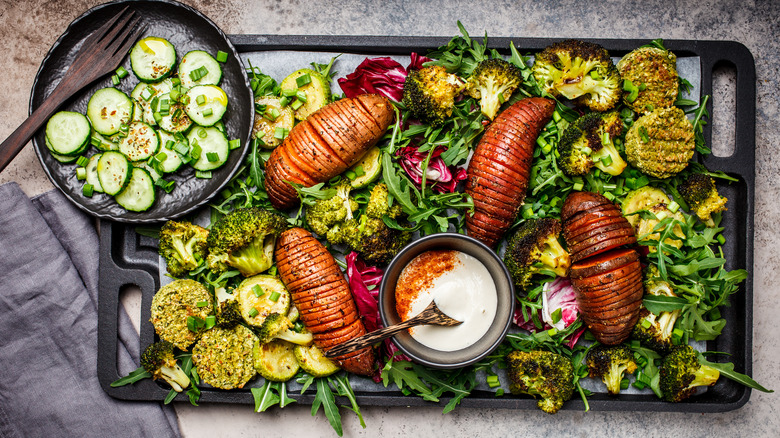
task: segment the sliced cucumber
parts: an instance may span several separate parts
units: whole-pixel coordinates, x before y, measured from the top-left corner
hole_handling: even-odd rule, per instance
[[[157,100],[157,106],[153,111],[160,115],[156,119],[160,128],[171,133],[177,133],[184,132],[190,128],[193,123],[184,110],[184,105],[171,99],[170,92],[159,96]]]
[[[124,92],[112,87],[107,87],[97,91],[91,96],[87,105],[87,115],[95,131],[106,136],[110,136],[117,133],[123,125],[127,125],[131,122],[133,114],[133,102]]]
[[[145,160],[157,153],[160,146],[160,139],[155,129],[145,122],[134,122],[129,125],[128,129],[127,136],[121,139],[118,150],[126,156],[131,161],[136,161]]]
[[[93,129],[91,133],[91,144],[95,146],[99,151],[118,150],[118,143],[117,139],[113,136],[109,137],[104,136],[97,132]]]
[[[168,76],[172,73],[176,63],[176,51],[173,45],[165,39],[159,37],[149,36],[138,41],[131,50],[130,55],[131,68],[140,81],[145,82],[153,82],[158,81]]]
[[[154,117],[154,112],[151,106],[155,99],[164,94],[169,93],[173,90],[174,86],[171,79],[165,79],[155,83],[140,83],[135,86],[130,95],[143,109],[143,112],[141,121],[151,124],[156,124]],[[134,121],[138,118],[134,116]]]
[[[159,165],[157,166],[163,173],[169,173],[177,171],[183,163],[181,156],[174,150],[175,144],[180,143],[174,135],[164,131],[157,131],[160,139],[160,148],[157,154],[154,156],[158,158]],[[186,144],[186,138],[181,140]],[[161,154],[166,154],[163,160]],[[170,148],[166,147],[171,144]]]
[[[222,77],[222,68],[215,58],[205,51],[199,50],[193,50],[184,55],[179,65],[178,72],[178,76],[181,81],[182,87],[191,88],[197,85],[218,85]]]
[[[266,108],[262,115],[256,113],[252,134],[253,138],[258,138],[263,141],[260,145],[264,148],[271,149],[281,144],[283,139],[281,133],[290,131],[294,125],[295,119],[292,109],[288,106],[281,106],[280,98],[269,96],[260,96],[255,101],[256,109],[258,106]]]
[[[86,183],[93,185],[93,191],[102,193],[104,191],[102,187],[97,173],[98,162],[102,154],[98,153],[91,156],[88,163],[86,167]]]
[[[296,375],[300,367],[293,351],[293,345],[288,342],[281,340],[273,340],[262,345],[258,340],[253,347],[253,361],[255,370],[266,380],[277,382],[286,382]]]
[[[328,104],[331,97],[330,85],[326,77],[316,71],[309,69],[301,69],[292,73],[283,80],[280,85],[283,95],[291,94],[290,98],[291,106],[295,112],[296,119],[303,120],[311,114]],[[305,101],[295,98],[295,91],[305,94]]]
[[[129,211],[140,212],[148,210],[154,204],[156,196],[153,179],[146,169],[138,167],[132,167],[130,180],[126,187],[114,197],[117,203]]]
[[[294,348],[294,354],[301,368],[314,377],[324,377],[335,373],[341,369],[323,354],[321,350],[313,344],[308,346],[296,345]]]
[[[156,183],[162,176],[162,174],[151,166],[145,161],[133,163],[133,167],[138,167],[146,170],[151,175],[152,181]]]
[[[129,182],[132,168],[130,161],[121,153],[117,151],[105,151],[100,157],[97,164],[97,173],[101,187],[103,188],[104,192],[112,196],[117,194],[122,191]]]
[[[196,149],[200,149],[200,153],[195,161],[191,162],[190,165],[197,170],[206,171],[217,169],[226,163],[229,152],[229,143],[225,133],[214,127],[195,127],[189,131],[187,138],[191,152]]]
[[[347,175],[351,179],[350,183],[353,188],[361,188],[366,186],[376,180],[381,173],[382,168],[381,163],[381,151],[378,146],[373,146],[358,162],[347,171]]]
[[[45,131],[45,134],[50,151],[60,155],[77,155],[85,150],[90,141],[90,135],[91,129],[89,121],[84,115],[76,112],[66,111],[61,111],[56,113],[48,120]]]
[[[223,89],[215,85],[197,85],[186,92],[187,102],[185,110],[190,119],[195,123],[201,126],[212,126],[216,123],[221,120],[227,108],[228,102],[228,98]]]

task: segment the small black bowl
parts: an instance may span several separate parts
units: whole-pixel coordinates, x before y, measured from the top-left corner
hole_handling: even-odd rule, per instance
[[[418,363],[435,368],[449,369],[467,366],[481,359],[492,352],[503,340],[511,324],[514,311],[515,301],[513,281],[503,262],[493,250],[472,237],[455,233],[439,233],[420,238],[407,246],[397,254],[386,269],[380,288],[379,297],[379,310],[384,325],[388,326],[402,322],[396,311],[395,291],[398,279],[405,266],[417,256],[429,250],[456,250],[467,254],[479,260],[487,269],[495,283],[497,292],[497,311],[490,328],[486,334],[474,344],[466,348],[453,351],[440,351],[424,345],[413,339],[407,331],[395,335],[393,339],[401,351]]]

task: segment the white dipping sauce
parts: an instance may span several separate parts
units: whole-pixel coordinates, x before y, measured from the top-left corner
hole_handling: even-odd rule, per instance
[[[399,277],[395,292],[398,314],[402,320],[407,320],[423,311],[433,300],[440,309],[449,316],[463,323],[452,327],[428,325],[419,326],[409,329],[411,336],[423,345],[441,351],[455,351],[471,346],[484,336],[491,326],[497,310],[497,293],[495,284],[487,268],[473,256],[455,250],[432,250],[419,255],[406,266]]]

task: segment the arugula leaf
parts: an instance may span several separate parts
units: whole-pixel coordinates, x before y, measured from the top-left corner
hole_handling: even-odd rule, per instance
[[[331,382],[335,384],[336,391],[339,396],[345,397],[349,400],[351,405],[350,409],[358,416],[361,425],[365,430],[366,425],[358,404],[353,390],[349,381],[348,376],[343,375],[341,376],[335,376],[329,378]]]
[[[384,386],[387,387],[391,381],[401,390],[407,389],[420,396],[427,401],[438,402],[438,398],[434,396],[431,390],[420,378],[417,374],[413,364],[407,361],[394,361],[390,358],[381,371],[381,375]]]
[[[734,371],[734,363],[721,363],[711,362],[705,359],[701,353],[699,353],[699,360],[701,364],[709,366],[718,370],[722,376],[748,387],[767,393],[773,393],[774,391],[764,387],[750,377],[744,374]]]
[[[143,379],[150,378],[153,376],[141,366],[135,370],[131,372],[127,375],[115,381],[110,384],[111,387],[119,387],[134,383]]]
[[[343,436],[343,430],[341,420],[341,416],[338,410],[338,407],[335,402],[335,398],[327,378],[316,378],[316,384],[317,392],[311,408],[312,416],[315,416],[321,407],[322,407],[326,417],[338,436]]]
[[[272,382],[267,381],[262,388],[250,388],[255,402],[255,412],[263,412],[272,406],[279,404],[281,400],[278,394],[273,392]]]
[[[689,303],[685,298],[648,294],[644,297],[642,305],[652,313],[657,315],[663,312],[670,312],[682,309]]]

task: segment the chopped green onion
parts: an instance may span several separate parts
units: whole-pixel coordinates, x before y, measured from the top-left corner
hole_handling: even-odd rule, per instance
[[[303,91],[298,91],[295,95],[298,100],[302,102],[307,102],[307,96],[305,92]]]
[[[642,328],[649,329],[652,325],[652,323],[650,321],[646,319],[642,319],[641,324]]]
[[[228,53],[223,51],[218,51],[216,56],[216,60],[219,62],[223,63],[227,61],[228,57]]]
[[[120,80],[119,76],[115,74],[111,76],[112,83],[114,86],[118,86],[120,84]]]
[[[207,133],[204,128],[199,128],[197,132],[198,137],[202,138],[206,138],[207,137]]]
[[[628,389],[628,388],[630,384],[630,380],[627,378],[625,378],[621,380],[620,389],[623,390]]]
[[[264,295],[265,295],[265,293],[261,286],[256,284],[251,289],[255,296],[259,298],[260,297]]]
[[[165,161],[168,157],[166,153],[165,152],[161,152],[154,156],[154,157],[157,161],[161,163]]]
[[[587,155],[591,155],[592,151],[593,150],[589,147],[583,147],[581,150],[583,154]]]
[[[612,164],[613,160],[611,156],[609,155],[602,157],[601,160],[600,160],[603,165],[608,166]]]
[[[310,83],[311,83],[311,77],[309,74],[305,74],[296,78],[296,84],[299,88]]]
[[[494,388],[500,386],[500,382],[498,376],[496,375],[488,375],[486,379],[486,383],[487,383],[489,387]]]
[[[280,99],[279,103],[281,107],[283,107],[287,106],[289,102],[289,98],[285,96],[282,96]]]
[[[504,394],[504,389],[502,388],[500,388],[496,390],[495,395],[497,397],[503,396]]]
[[[239,148],[241,145],[241,141],[238,139],[233,139],[228,142],[229,148],[231,150],[233,150]]]
[[[209,302],[207,301],[198,301],[196,304],[196,306],[201,308],[209,305]]]
[[[203,111],[202,115],[207,117],[212,115],[213,114],[213,110],[210,108],[208,108]]]
[[[283,140],[288,134],[288,129],[281,127],[276,127],[275,130],[274,134],[274,138],[281,140]]]
[[[85,167],[89,162],[89,160],[87,157],[83,156],[79,156],[76,162],[77,165]]]
[[[156,123],[159,124],[162,120],[163,115],[159,112],[154,112],[153,115],[153,117]]]
[[[215,315],[207,315],[205,323],[206,321],[205,328],[208,329],[213,328],[216,324],[216,319]]]
[[[267,109],[263,115],[263,116],[271,121],[275,121],[280,115],[280,113],[278,109],[272,107],[272,108]]]
[[[190,156],[194,159],[199,159],[202,151],[202,148],[196,143],[194,143],[191,148],[189,152]]]
[[[206,155],[208,161],[211,162],[215,162],[219,161],[220,158],[218,153],[216,152],[208,152]]]
[[[611,201],[613,201],[615,200],[615,196],[613,193],[609,192],[606,192],[602,195],[604,195],[604,197]]]
[[[635,101],[638,96],[639,88],[634,85],[631,81],[627,79],[623,81],[623,90],[629,92],[629,95],[625,97],[626,101],[630,103]]]
[[[677,212],[680,207],[680,206],[676,201],[672,200],[668,206],[667,208],[673,213]]]
[[[206,99],[205,95],[198,95],[196,98],[196,103],[199,105],[203,105],[206,103]]]
[[[181,92],[179,88],[175,88],[169,93],[169,97],[174,101],[178,101],[181,95]]]
[[[115,72],[118,77],[118,78],[122,79],[128,75],[128,71],[122,66],[119,66],[115,71]]]
[[[253,307],[249,312],[249,316],[252,317],[254,317],[258,315],[259,313],[259,311],[255,308]]]
[[[304,103],[303,102],[299,100],[295,100],[291,105],[291,107],[293,110],[297,110],[301,107],[302,107]]]
[[[650,140],[648,133],[645,127],[644,126],[640,126],[638,130],[638,133],[643,143],[648,143]]]
[[[295,97],[298,92],[298,89],[286,89],[281,91],[282,96],[290,98]]]
[[[172,140],[167,140],[164,146],[165,149],[172,150],[175,144],[176,143]]]
[[[561,308],[557,308],[551,315],[551,318],[553,323],[558,323],[562,318],[562,310]]]
[[[211,171],[196,171],[195,176],[196,178],[203,179],[208,179],[212,178],[212,174]]]
[[[601,77],[598,72],[598,71],[594,69],[589,72],[589,76],[594,80],[598,80],[602,78]]]
[[[150,91],[150,87],[147,87],[142,91],[140,95],[141,97],[144,101],[148,101],[153,97],[154,93],[154,91]]]
[[[348,178],[348,179],[353,180],[357,177],[356,173],[351,170],[347,170],[344,175]]]
[[[77,167],[76,170],[76,175],[78,180],[82,180],[86,179],[86,171],[85,167]]]
[[[584,187],[584,183],[580,182],[578,182],[573,185],[573,190],[576,191],[582,191]]]
[[[281,295],[279,292],[273,292],[269,297],[268,299],[271,301],[276,302],[278,301]]]
[[[719,234],[716,239],[721,245],[725,244],[726,240],[724,236],[721,234]]]

